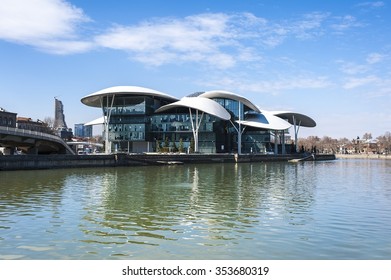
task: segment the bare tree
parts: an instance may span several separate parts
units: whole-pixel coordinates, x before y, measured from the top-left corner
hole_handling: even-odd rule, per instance
[[[365,140],[369,140],[372,139],[372,134],[367,132],[367,133],[364,134],[362,138]]]
[[[48,127],[53,128],[54,120],[54,118],[50,117],[45,117],[43,121]]]
[[[53,127],[54,123],[54,118],[50,117],[45,117],[43,121],[44,125],[48,128],[49,132],[50,133],[54,133]]]
[[[321,152],[326,153],[336,153],[336,152],[338,148],[338,143],[337,139],[334,139],[328,136],[324,136],[321,140],[319,144],[319,148]]]
[[[309,152],[313,152],[314,149],[317,149],[317,145],[319,144],[320,140],[321,139],[317,136],[310,136],[306,138],[300,138],[298,141],[299,146],[300,148],[298,149],[303,150]]]
[[[377,137],[378,142],[379,150],[381,153],[389,154],[391,151],[391,132],[386,132],[384,135]]]
[[[377,143],[368,143],[370,142],[363,143],[363,140],[367,141],[372,139],[372,133],[365,133],[362,138],[362,140],[358,137],[355,139],[350,140],[346,138],[335,139],[328,136],[325,136],[320,139],[318,136],[310,136],[306,138],[299,138],[298,142],[300,151],[312,152],[316,149],[317,152],[324,153],[336,153],[340,152],[345,153],[360,153],[366,151],[374,151],[382,153],[391,154],[391,132],[387,131],[384,135],[377,137]]]
[[[337,146],[337,151],[341,152],[342,153],[348,153],[348,149],[352,147],[352,140],[351,142],[348,138],[344,137],[345,138],[340,138],[337,142],[338,148]]]

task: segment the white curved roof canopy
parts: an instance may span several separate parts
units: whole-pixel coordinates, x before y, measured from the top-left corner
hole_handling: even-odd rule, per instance
[[[285,130],[291,127],[290,123],[278,117],[266,112],[262,112],[264,113],[255,114],[251,114],[247,119],[235,122],[242,124],[241,125],[264,129],[277,130]]]
[[[310,117],[306,115],[289,111],[270,111],[269,113],[283,119],[286,119],[289,123],[299,125],[303,127],[314,127],[316,126],[316,122]]]
[[[248,107],[256,112],[260,112],[259,108],[246,98],[237,94],[228,91],[220,90],[214,90],[210,91],[207,91],[199,95],[199,97],[212,98],[225,98],[234,100],[239,101]]]
[[[109,87],[93,93],[82,98],[81,101],[84,105],[95,107],[101,107],[101,98],[104,97],[116,95],[142,95],[158,97],[168,100],[173,102],[178,100],[178,98],[169,95],[152,89],[136,86],[117,86],[113,87]]]
[[[85,123],[84,126],[95,125],[101,125],[105,123],[105,121],[106,117],[102,117],[98,118],[89,122]]]
[[[221,105],[214,101],[210,99],[202,97],[185,97],[178,101],[161,107],[156,110],[155,113],[158,113],[170,110],[179,107],[185,107],[195,109],[217,117],[221,119],[228,120],[232,117]]]

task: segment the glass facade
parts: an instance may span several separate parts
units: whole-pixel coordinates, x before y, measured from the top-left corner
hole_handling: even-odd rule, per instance
[[[192,123],[189,113],[169,113],[167,114],[160,114],[151,117],[151,126],[150,135],[152,139],[163,142],[168,138],[169,142],[174,143],[177,147],[182,140],[185,149],[189,148],[193,137]],[[216,152],[215,147],[215,141],[214,124],[219,121],[217,118],[204,113],[199,130],[199,148],[204,152],[209,152],[213,153]],[[193,123],[196,123],[196,114],[192,113]],[[198,117],[201,118],[201,112]]]
[[[223,107],[233,116],[236,120],[239,119],[239,108],[241,112],[241,114],[240,118],[243,119],[244,109],[244,107],[242,103],[240,103],[240,107],[238,106],[239,102],[235,100],[223,98],[214,98],[213,100],[220,104]]]
[[[87,138],[92,137],[92,131],[93,133],[92,127],[91,125],[87,126],[86,126],[82,123],[80,124],[75,124],[74,127],[74,136],[78,137]]]
[[[151,117],[156,109],[168,103],[149,96],[115,96],[113,101],[112,98],[103,100],[103,104],[112,104],[112,106],[104,106],[103,111],[105,116],[109,116],[108,133],[108,140],[114,144],[116,150],[130,152],[138,152],[144,147],[139,145],[132,145],[136,142],[151,142],[152,140],[150,131]],[[147,146],[146,151],[150,148]]]
[[[274,135],[273,135],[268,131],[247,131],[242,137],[242,151],[246,153],[269,153],[274,151]]]
[[[108,139],[116,151],[133,152],[152,152],[164,147],[170,151],[176,151],[181,144],[183,151],[189,151],[194,140],[192,124],[196,124],[196,112],[192,111],[191,116],[188,108],[178,108],[164,113],[154,114],[155,110],[169,102],[152,96],[130,96],[115,96],[113,100],[103,100],[103,104],[110,104],[110,106],[103,106],[103,111],[106,116],[110,116],[108,126]],[[235,121],[244,119],[244,115],[252,110],[236,100],[225,98],[214,98],[214,100],[227,110],[232,116],[232,121],[225,121],[208,114],[204,114],[198,132],[198,151],[202,153],[229,153],[238,151],[238,132],[239,126]],[[266,153],[274,149],[274,139],[270,131],[255,129],[245,129],[242,135],[241,152],[246,153]],[[201,117],[202,111],[197,116]]]

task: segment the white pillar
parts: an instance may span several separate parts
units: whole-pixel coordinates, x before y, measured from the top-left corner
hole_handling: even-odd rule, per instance
[[[296,120],[294,115],[293,117],[294,132],[295,134],[295,142],[296,152],[299,151],[298,142],[298,134],[301,123],[301,120],[297,126]]]
[[[238,135],[238,154],[241,155],[241,133],[242,135],[241,126],[241,103],[242,102],[238,101],[238,106],[239,106],[238,110],[239,118]]]
[[[111,141],[109,141],[109,126],[112,109],[114,102],[115,94],[113,94],[112,99],[110,106],[109,105],[109,95],[106,96],[106,107],[107,111],[106,113],[107,115],[105,117],[104,110],[103,97],[101,97],[100,102],[101,100],[101,105],[103,113],[104,122],[105,146],[105,153],[110,154],[111,152]]]
[[[198,115],[199,113],[197,109],[196,112],[196,116],[194,122],[193,121],[192,115],[191,108],[189,108],[190,119],[191,121],[192,129],[194,140],[195,147],[194,148],[194,152],[198,152],[198,147],[199,143],[198,138],[199,130],[204,114],[204,112],[203,111],[200,118],[198,121],[199,116]]]

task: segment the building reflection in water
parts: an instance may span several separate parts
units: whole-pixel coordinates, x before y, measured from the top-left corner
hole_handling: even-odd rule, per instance
[[[0,172],[0,259],[245,259],[348,259],[389,258],[389,251],[385,245],[389,241],[390,209],[389,163],[378,161],[335,161],[312,163],[255,163],[136,167]]]
[[[0,218],[3,224],[11,225],[4,229],[0,242],[9,243],[13,237],[12,232],[21,231],[17,244],[22,257],[27,247],[34,250],[52,249],[56,248],[56,240],[62,240],[60,251],[53,252],[54,259],[64,255],[76,258],[125,258],[129,257],[148,258],[153,254],[157,258],[190,258],[195,256],[206,257],[211,254],[216,258],[225,258],[233,252],[239,252],[256,245],[258,251],[266,246],[269,241],[278,239],[279,234],[287,230],[286,224],[299,228],[299,238],[306,238],[305,233],[300,233],[300,228],[305,227],[310,214],[316,188],[316,169],[308,166],[273,163],[242,164],[217,164],[95,169],[37,171],[28,172],[4,172],[0,184]],[[31,248],[33,238],[36,244]]]
[[[127,244],[161,246],[168,246],[172,252],[179,251],[180,246],[191,247],[198,246],[217,247],[215,246],[234,247],[244,240],[252,240],[259,234],[264,234],[263,229],[273,227],[277,230],[282,230],[286,222],[299,225],[305,223],[305,219],[301,219],[301,214],[308,212],[312,204],[315,185],[314,176],[299,174],[305,170],[299,165],[275,164],[208,164],[206,165],[166,166],[131,168],[118,168],[105,173],[90,188],[90,197],[85,206],[86,211],[80,227],[85,235],[83,241],[87,243],[112,244]],[[137,246],[136,251],[141,249]]]

